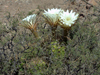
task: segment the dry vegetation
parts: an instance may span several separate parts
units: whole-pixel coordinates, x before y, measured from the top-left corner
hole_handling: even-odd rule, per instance
[[[64,1],[66,4],[60,5],[59,6],[55,5],[51,5],[50,9],[51,8],[53,8],[53,6],[57,8],[61,8],[65,10],[67,9],[71,10],[72,9],[78,13],[80,14],[79,18],[76,23],[69,32],[68,36],[65,38],[63,35],[63,29],[59,27],[57,28],[55,37],[52,36],[52,32],[50,26],[44,22],[43,17],[41,16],[44,11],[43,10],[48,8],[50,6],[48,5],[44,7],[39,6],[34,10],[29,11],[24,13],[25,12],[18,12],[12,16],[10,12],[7,12],[5,15],[5,22],[2,20],[0,23],[0,75],[99,75],[100,73],[100,32],[100,7],[97,6],[100,2],[93,4],[93,2],[88,0],[81,0],[83,1],[77,0],[71,0],[67,1],[68,0]],[[28,30],[20,26],[19,25],[20,21],[28,15],[34,14],[34,13],[38,14],[37,16],[39,21],[37,31],[38,29],[39,36],[41,36],[41,38],[40,39],[36,39],[32,33]],[[17,1],[19,0],[15,0]]]

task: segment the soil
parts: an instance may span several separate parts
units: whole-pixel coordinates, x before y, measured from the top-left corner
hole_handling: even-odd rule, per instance
[[[6,14],[7,13],[9,12],[11,16],[16,16],[17,13],[24,12],[24,14],[28,14],[29,12],[34,11],[33,13],[37,13],[37,12],[41,10],[39,9],[43,10],[42,12],[43,14],[43,11],[49,8],[49,9],[54,8],[60,8],[66,11],[67,9],[69,10],[73,10],[75,12],[80,14],[79,18],[82,23],[85,19],[90,20],[95,19],[96,16],[99,15],[99,9],[98,12],[94,12],[95,7],[98,8],[99,8],[99,6],[100,0],[0,0],[0,22],[5,23],[6,19],[7,19]],[[95,28],[96,27],[100,29],[98,25],[95,24]],[[91,16],[93,17],[89,19],[89,16]]]
[[[100,5],[99,7],[100,0],[0,0],[0,24],[2,21],[2,25],[6,25],[4,24],[7,23],[7,13],[11,14],[9,15],[13,17],[13,16],[17,16],[16,14],[23,12],[24,12],[25,16],[24,14],[25,18],[29,12],[36,13],[39,11],[42,14],[44,11],[45,10],[53,8],[60,8],[66,11],[67,9],[69,10],[73,10],[75,12],[80,14],[79,17],[81,23],[79,24],[84,23],[84,19],[85,21],[87,20],[91,21],[91,20],[96,18],[98,16],[100,19],[99,15],[100,17]],[[100,42],[100,33],[97,31],[100,31],[100,20],[99,18],[99,23],[95,23],[95,22],[92,24],[90,25],[94,25],[95,29],[96,29],[98,38],[98,42]],[[10,50],[6,52],[8,56],[9,53],[10,54]],[[93,10],[97,9],[98,11],[96,12]],[[100,43],[98,45],[100,48]],[[9,35],[12,33],[8,34]]]
[[[83,14],[84,12],[84,15],[93,13],[93,12],[90,8],[92,7],[93,9],[92,5],[97,6],[99,5],[95,2],[97,2],[100,0],[86,0],[86,2],[83,0],[0,0],[0,21],[4,21],[5,15],[6,12],[10,12],[10,13],[13,17],[15,14],[23,11],[23,12],[27,13],[33,10],[37,10],[39,6],[41,9],[56,8],[61,8],[65,10],[66,12],[67,9],[76,11],[78,13]]]

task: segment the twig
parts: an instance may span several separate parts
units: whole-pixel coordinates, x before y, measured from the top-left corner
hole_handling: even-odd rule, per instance
[[[93,5],[89,3],[85,0],[81,0],[88,4],[92,6],[93,8]]]

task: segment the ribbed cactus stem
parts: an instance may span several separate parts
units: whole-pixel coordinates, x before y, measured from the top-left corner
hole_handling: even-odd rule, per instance
[[[57,26],[51,26],[52,34],[53,37],[55,37],[56,33]]]
[[[35,38],[39,38],[37,31],[32,29],[31,32],[34,34]]]
[[[64,36],[65,38],[68,34],[68,30],[66,29],[64,29]]]

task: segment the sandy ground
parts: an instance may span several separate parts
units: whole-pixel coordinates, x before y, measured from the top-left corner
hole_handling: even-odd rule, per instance
[[[92,5],[94,6],[98,6],[97,2],[100,2],[100,0],[84,0],[86,1],[80,0],[0,0],[0,22],[4,22],[6,17],[7,12],[8,12],[12,15],[10,16],[14,16],[18,13],[23,12],[27,14],[29,12],[35,10],[34,14],[35,13],[38,11],[38,7],[43,10],[45,9],[52,8],[60,8],[65,10],[66,12],[67,8],[69,10],[73,10],[78,13],[82,15],[80,16],[82,20],[90,14],[94,14]]]
[[[64,2],[66,1],[62,0],[57,1],[59,0],[0,0],[0,21],[2,21],[5,16],[6,11],[7,12],[11,12],[10,13],[12,16],[19,12],[25,11],[23,12],[28,13],[30,11],[35,10],[39,7],[38,6],[42,9],[43,8],[47,8],[60,7],[62,5],[64,8]]]
[[[5,18],[5,13],[8,12],[12,13],[11,14],[11,15],[15,15],[16,13],[21,12],[23,11],[27,13],[28,12],[34,10],[38,8],[39,5],[41,9],[48,8],[61,8],[65,10],[68,9],[72,9],[78,12],[78,13],[82,12],[80,11],[88,13],[91,11],[87,9],[86,10],[86,6],[90,5],[84,2],[85,1],[77,0],[0,0],[0,21],[3,20],[4,16]],[[95,1],[96,0],[87,0],[89,1],[86,0],[87,2],[91,4],[96,6],[97,5]],[[72,2],[69,2],[70,1]]]

